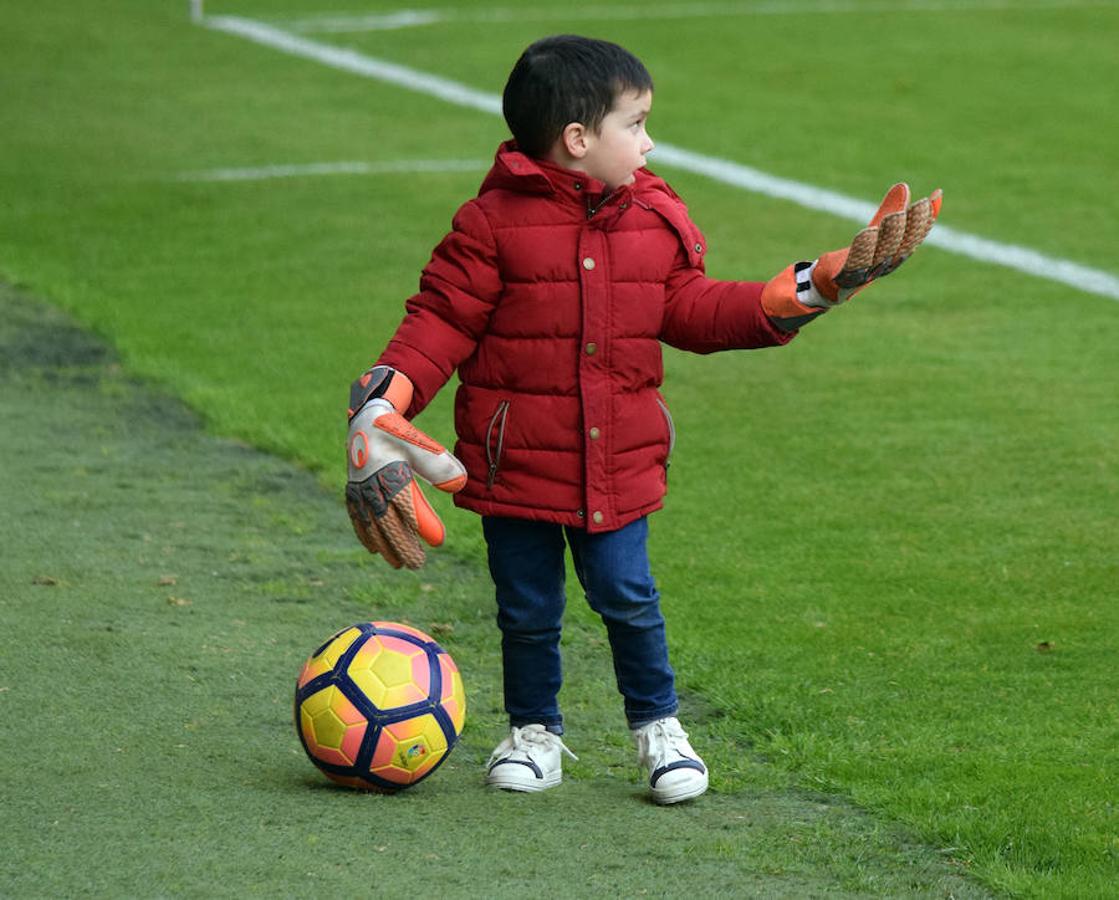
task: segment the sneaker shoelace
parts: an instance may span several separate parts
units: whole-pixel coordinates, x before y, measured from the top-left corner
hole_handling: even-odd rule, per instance
[[[679,758],[692,758],[679,750],[679,745],[688,741],[688,735],[677,722],[657,721],[643,731],[640,738],[642,758],[656,770],[670,762],[669,755],[674,753]]]
[[[513,727],[509,736],[503,740],[493,752],[487,765],[491,766],[500,759],[509,756],[516,751],[531,757],[534,751],[548,751],[556,746],[574,760],[579,758],[565,745],[560,736],[548,731],[544,727],[536,725],[521,727]]]

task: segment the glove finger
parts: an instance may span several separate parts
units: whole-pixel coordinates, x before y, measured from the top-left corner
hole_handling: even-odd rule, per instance
[[[410,568],[418,567],[407,563],[407,554],[403,551],[404,542],[400,539],[404,531],[404,526],[400,524],[398,513],[394,512],[391,505],[385,514],[377,519],[373,528],[374,540],[378,551],[393,568],[398,569],[406,565]]]
[[[420,455],[413,458],[414,470],[435,487],[446,492],[454,493],[462,489],[467,481],[465,466],[451,453],[445,450],[437,456],[427,455]]]
[[[866,283],[869,271],[874,261],[875,251],[878,241],[878,227],[868,227],[859,232],[852,241],[845,263],[841,271],[835,276],[834,281],[840,288],[849,289],[857,287]]]
[[[371,553],[376,554],[380,552],[380,548],[373,535],[374,527],[373,518],[370,514],[368,506],[363,502],[362,495],[363,484],[349,483],[346,488],[346,501],[347,511],[356,536],[365,548]]]
[[[875,213],[873,218],[866,224],[869,229],[881,223],[886,216],[905,212],[905,207],[909,205],[909,187],[904,181],[900,181],[886,192],[886,196],[882,198],[882,202]]]
[[[377,525],[376,517],[370,515],[368,507],[361,501],[360,497],[352,498],[349,485],[347,491],[347,508],[355,534],[360,542],[371,554],[383,556],[394,568],[400,568],[401,564],[398,558],[387,546]]]
[[[400,510],[401,501],[410,510],[410,488],[414,483],[412,472],[407,462],[399,460],[382,466],[368,482],[373,501],[374,520],[373,525],[374,539],[382,556],[396,569],[406,565],[410,568],[418,568],[414,564],[415,552],[409,550],[409,543],[418,546],[418,542],[410,534],[408,529],[415,530],[414,515],[403,521]]]
[[[417,539],[417,535],[433,547],[441,545],[445,537],[445,529],[439,517],[424,495],[420,486],[412,476],[406,463],[401,462],[388,467],[381,471],[379,481],[389,502],[383,512],[376,520],[382,539],[391,547],[393,555],[410,568],[418,568],[424,563],[425,553]]]
[[[907,213],[907,218],[905,232],[899,250],[899,255],[903,258],[908,257],[925,238],[932,226],[934,219],[930,198],[923,198],[911,206]]]
[[[414,480],[410,487],[412,503],[419,536],[429,545],[435,547],[441,546],[445,538],[445,528],[440,518],[429,502],[418,484]]]
[[[413,470],[435,486],[445,491],[454,492],[461,489],[467,481],[465,468],[462,463],[441,445],[398,414],[394,413],[380,416],[375,420],[374,426],[402,442],[402,448]]]
[[[403,562],[383,533],[381,525],[382,520],[378,519],[367,528],[358,531],[359,538],[370,553],[381,556],[394,568],[401,569]]]
[[[907,211],[906,228],[894,260],[882,273],[887,274],[897,268],[910,256],[929,234],[939,211],[942,193],[939,189],[930,196],[917,201]]]
[[[369,527],[351,512],[350,519],[354,532],[359,541],[369,552],[373,553],[377,552],[373,544],[369,535]]]
[[[885,217],[880,224],[878,240],[875,249],[870,278],[874,278],[877,274],[874,270],[888,266],[900,247],[906,228],[907,214],[904,210],[897,213],[893,213]]]
[[[367,528],[371,523],[369,512],[362,501],[361,494],[362,484],[351,482],[346,485],[345,497],[348,514],[356,527],[360,524]]]
[[[385,514],[378,521],[378,526],[384,539],[395,557],[410,569],[418,569],[425,563],[426,554],[418,539],[418,529],[413,502],[413,494],[411,490],[405,490],[394,497]]]
[[[878,226],[886,217],[892,214],[905,211],[910,201],[910,189],[906,183],[897,183],[891,187],[885,196],[874,216],[868,224],[868,227]]]

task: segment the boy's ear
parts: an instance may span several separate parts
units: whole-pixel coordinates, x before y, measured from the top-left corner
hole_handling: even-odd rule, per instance
[[[588,151],[590,142],[590,132],[582,123],[572,122],[563,129],[560,139],[564,148],[569,155],[576,159],[582,159]]]

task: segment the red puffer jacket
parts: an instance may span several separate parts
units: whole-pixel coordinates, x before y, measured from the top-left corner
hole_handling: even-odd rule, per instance
[[[632,184],[603,197],[604,185],[582,174],[528,157],[504,143],[476,198],[459,208],[451,232],[435,250],[404,319],[378,362],[404,372],[416,386],[408,418],[418,413],[458,368],[461,383],[455,399],[456,453],[470,476],[455,503],[482,514],[528,518],[584,527],[591,532],[614,530],[661,506],[666,488],[665,471],[675,432],[660,391],[663,374],[660,342],[698,353],[783,344],[793,337],[773,327],[758,303],[763,283],[714,281],[704,275],[705,241],[678,196],[659,178],[642,169]]]

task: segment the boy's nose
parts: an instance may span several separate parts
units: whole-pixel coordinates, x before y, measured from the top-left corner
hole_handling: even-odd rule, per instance
[[[649,153],[656,147],[650,136],[646,132],[644,145],[642,151],[642,155]]]

